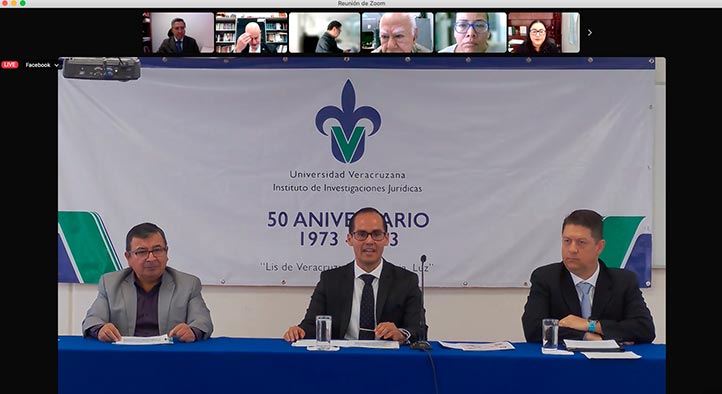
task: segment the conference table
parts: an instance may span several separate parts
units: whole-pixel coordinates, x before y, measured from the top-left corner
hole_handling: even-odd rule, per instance
[[[539,344],[511,342],[515,349],[488,351],[467,351],[442,347],[437,341],[430,341],[432,349],[427,352],[402,346],[398,349],[343,348],[332,352],[310,351],[303,347],[295,347],[279,338],[255,338],[215,337],[201,342],[152,345],[120,345],[74,336],[58,336],[58,393],[84,394],[141,393],[307,393],[322,394],[345,393],[410,393],[414,394],[465,393],[593,394],[666,393],[666,344],[648,344],[625,346],[628,350],[640,355],[640,359],[588,359],[580,353],[569,355],[546,355],[541,353]]]

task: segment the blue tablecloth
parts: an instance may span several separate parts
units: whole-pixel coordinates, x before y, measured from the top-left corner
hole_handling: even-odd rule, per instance
[[[513,343],[515,350],[475,352],[444,348],[432,340],[433,349],[428,353],[403,346],[397,350],[352,348],[343,348],[335,352],[316,352],[293,346],[280,339],[239,338],[219,337],[195,343],[177,343],[170,345],[122,346],[74,336],[58,336],[58,393],[78,394],[147,393],[313,393],[382,393],[387,392],[421,394],[448,393],[618,394],[629,393],[641,394],[666,393],[666,345],[636,345],[625,347],[643,357],[635,360],[590,360],[578,353],[571,356],[542,355],[539,344]]]

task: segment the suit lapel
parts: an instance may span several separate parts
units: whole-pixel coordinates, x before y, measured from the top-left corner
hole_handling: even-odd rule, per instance
[[[339,285],[341,297],[340,302],[341,307],[340,311],[339,334],[342,340],[346,334],[346,333],[350,319],[352,306],[354,286],[354,268],[355,262],[352,261],[343,272]]]
[[[162,335],[168,333],[172,327],[168,327],[171,296],[174,292],[175,288],[175,283],[172,276],[168,272],[166,267],[166,271],[162,274],[162,282],[159,290],[158,299],[158,318],[159,334]]]
[[[612,293],[612,287],[613,285],[607,269],[603,262],[599,260],[600,270],[594,290],[594,296],[592,302],[592,306],[591,317],[595,317],[600,316],[608,303],[611,299]]]
[[[383,265],[379,281],[379,285],[377,297],[376,302],[376,323],[381,322],[381,314],[383,310],[383,307],[390,291],[393,280],[393,274],[390,267],[388,262],[384,259],[382,263]]]
[[[126,313],[126,330],[120,329],[122,335],[125,330],[128,336],[133,336],[135,333],[135,329],[137,310],[137,291],[134,283],[135,281],[135,273],[131,270],[129,275],[124,279],[122,287],[122,295]]]
[[[575,286],[571,278],[571,273],[562,265],[562,269],[560,273],[560,285],[563,299],[569,309],[573,315],[580,316],[582,315],[581,310],[581,306],[578,294]]]

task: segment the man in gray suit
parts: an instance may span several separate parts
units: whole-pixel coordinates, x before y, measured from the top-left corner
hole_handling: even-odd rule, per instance
[[[213,326],[210,313],[201,294],[202,285],[198,277],[177,270],[166,266],[168,259],[168,249],[166,237],[162,229],[151,223],[142,223],[133,227],[126,236],[126,250],[124,254],[129,266],[122,270],[104,274],[99,281],[97,298],[90,307],[82,324],[83,337],[92,337],[104,342],[114,342],[120,340],[122,336],[139,336],[144,337],[165,334],[182,342],[192,342],[209,338],[213,330]]]

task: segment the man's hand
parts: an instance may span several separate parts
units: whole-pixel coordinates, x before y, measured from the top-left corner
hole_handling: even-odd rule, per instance
[[[375,336],[380,339],[390,339],[401,342],[406,342],[406,337],[396,326],[393,322],[383,322],[379,323],[375,329]]]
[[[98,340],[102,342],[112,342],[119,341],[122,337],[119,331],[113,323],[105,323],[98,332]]]
[[[600,334],[588,332],[584,334],[583,340],[591,341],[589,340],[601,340],[603,339]]]
[[[238,38],[235,49],[235,53],[239,53],[245,49],[245,48],[251,40],[251,35],[245,32]]]
[[[284,340],[288,342],[294,342],[299,339],[303,339],[305,336],[305,332],[301,327],[297,326],[291,326],[283,335]]]
[[[581,317],[570,314],[559,321],[559,327],[564,327],[586,332],[589,326],[589,321]]]
[[[195,334],[189,325],[185,323],[180,323],[172,329],[170,331],[168,334],[169,337],[173,337],[178,338],[182,342],[194,342],[196,339]]]

